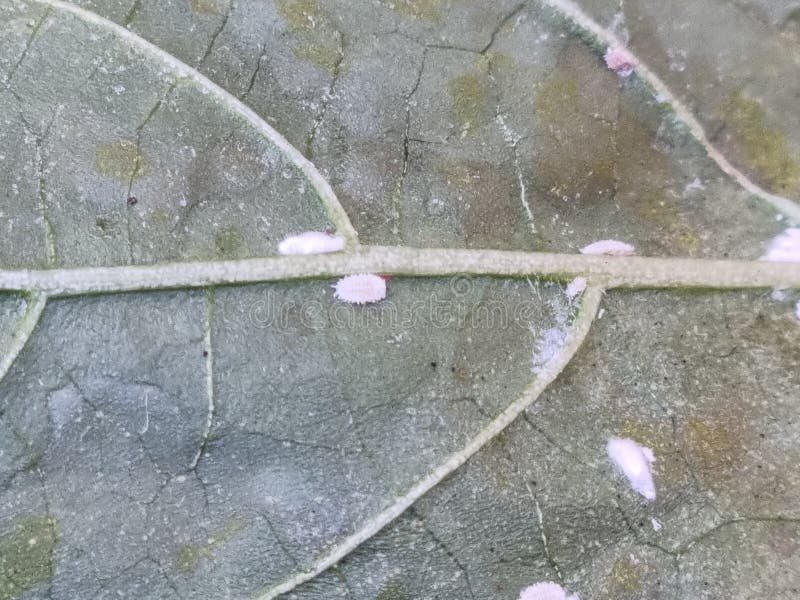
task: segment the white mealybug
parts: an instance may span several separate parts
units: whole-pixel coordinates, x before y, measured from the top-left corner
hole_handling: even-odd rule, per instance
[[[629,256],[634,254],[635,250],[634,246],[624,242],[616,240],[601,240],[588,245],[584,247],[579,251],[583,254],[618,256]]]
[[[309,231],[303,233],[285,238],[278,246],[279,253],[283,255],[303,255],[327,253],[340,251],[344,249],[345,245],[345,240],[341,236],[325,232]]]
[[[619,75],[626,78],[632,74],[635,68],[635,58],[625,48],[619,47],[609,47],[604,56],[605,61],[608,68],[614,71]]]
[[[650,501],[655,500],[656,492],[651,470],[651,466],[656,460],[652,450],[638,444],[631,439],[613,437],[609,440],[607,446],[608,456],[620,472],[625,475],[633,489]]]
[[[767,253],[760,259],[765,261],[784,262],[800,262],[800,227],[793,227],[786,230],[774,238],[768,246]]]
[[[583,277],[576,277],[567,285],[565,289],[565,293],[570,300],[573,300],[582,294],[585,290],[587,286],[587,280]]]
[[[558,584],[551,582],[542,582],[533,585],[525,589],[520,593],[519,600],[580,600],[576,594],[569,594]]]
[[[796,303],[795,308],[795,315],[798,320],[800,320],[800,300]]]
[[[335,290],[334,297],[349,303],[362,304],[376,302],[381,300],[386,297],[386,280],[380,276],[372,274],[359,274],[347,276],[341,279],[333,286]]]
[[[653,517],[652,519],[651,517],[651,525],[654,531],[657,532],[661,531],[663,527],[662,523],[657,519]]]

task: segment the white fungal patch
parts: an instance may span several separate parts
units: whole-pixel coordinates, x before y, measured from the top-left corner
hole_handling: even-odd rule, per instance
[[[768,247],[767,253],[760,260],[778,262],[800,262],[800,227],[794,227],[786,230],[771,241]]]
[[[651,525],[654,531],[657,532],[661,531],[663,527],[662,523],[657,519],[653,517],[652,519],[651,517]]]
[[[601,240],[588,245],[580,250],[581,254],[597,255],[620,256],[629,256],[634,254],[635,250],[634,246],[618,240]]]
[[[570,300],[573,300],[582,294],[585,290],[587,286],[587,280],[583,277],[577,277],[569,283],[565,289],[565,293]]]
[[[620,472],[625,475],[633,489],[650,501],[655,500],[656,492],[651,470],[651,466],[656,460],[651,449],[640,445],[631,439],[613,437],[609,441],[607,447],[608,456]]]
[[[345,277],[341,279],[333,286],[335,290],[335,297],[341,300],[349,303],[360,304],[370,303],[379,301],[386,297],[386,282],[382,277],[372,274],[359,274]]]
[[[343,250],[345,246],[345,240],[341,236],[325,232],[310,231],[285,238],[278,246],[279,253],[283,255],[305,255],[335,252]]]
[[[608,68],[614,71],[619,75],[626,78],[632,74],[635,68],[635,59],[632,54],[622,47],[609,47],[604,56],[605,61]]]
[[[542,582],[533,585],[521,591],[519,600],[580,600],[576,594],[570,594],[559,585],[552,582]]]

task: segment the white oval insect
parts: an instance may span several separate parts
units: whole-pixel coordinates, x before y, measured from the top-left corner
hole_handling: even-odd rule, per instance
[[[583,277],[576,277],[567,285],[565,289],[565,293],[570,300],[573,300],[582,294],[585,290],[587,286],[587,280]]]
[[[341,279],[333,286],[335,290],[334,297],[349,303],[362,304],[380,301],[386,297],[386,283],[385,279],[377,275],[371,274],[359,274],[347,276]]]
[[[652,450],[638,444],[634,441],[629,439],[612,437],[608,442],[607,447],[608,456],[616,467],[628,480],[633,489],[650,501],[655,500],[656,492],[651,470],[651,466],[656,460]]]
[[[614,71],[619,75],[626,78],[632,74],[635,68],[635,59],[629,51],[621,47],[609,47],[604,56],[605,61],[608,68]]]
[[[559,585],[552,582],[542,582],[533,585],[525,589],[520,593],[519,600],[580,600],[576,594],[570,594]]]
[[[786,230],[774,238],[770,243],[766,253],[761,259],[765,261],[782,262],[800,262],[800,227],[793,227]]]
[[[343,250],[345,246],[345,240],[340,235],[325,232],[310,231],[285,238],[278,246],[279,253],[283,255],[305,255],[335,252]]]
[[[618,240],[601,240],[588,245],[579,250],[582,254],[597,255],[620,256],[629,256],[634,254],[635,250],[634,246]]]

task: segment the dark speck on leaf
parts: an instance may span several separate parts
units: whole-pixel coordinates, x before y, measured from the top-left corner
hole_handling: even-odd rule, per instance
[[[434,361],[433,360],[430,364],[430,366],[434,369],[438,368],[437,367],[437,363]]]
[[[127,199],[127,206],[131,207],[137,204],[138,203],[138,199],[134,196],[129,196]]]
[[[202,354],[204,358],[205,357],[208,357],[208,351],[204,350]]]

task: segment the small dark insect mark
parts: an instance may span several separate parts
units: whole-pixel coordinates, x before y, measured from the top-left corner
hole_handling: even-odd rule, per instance
[[[202,354],[204,358],[205,357],[208,357],[208,351],[204,350]]]
[[[131,207],[137,204],[138,203],[138,199],[134,196],[129,196],[127,199],[127,206]]]
[[[433,360],[430,364],[430,366],[434,369],[438,368],[437,367],[437,363],[434,361]]]
[[[457,368],[453,366],[453,367],[450,368],[451,372],[455,373],[456,369]]]

